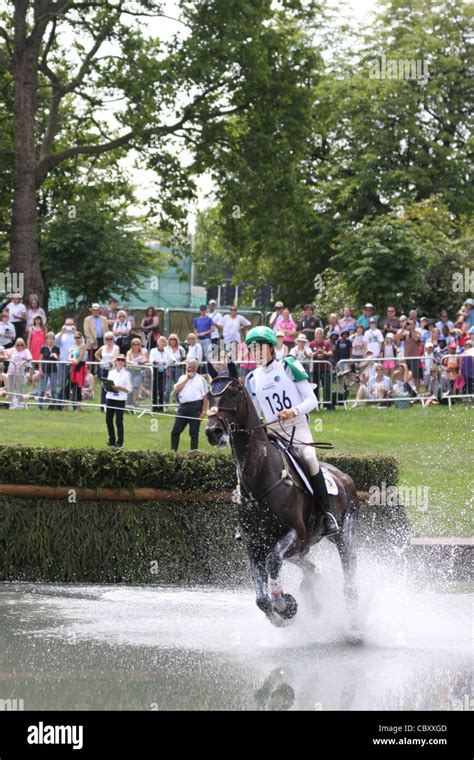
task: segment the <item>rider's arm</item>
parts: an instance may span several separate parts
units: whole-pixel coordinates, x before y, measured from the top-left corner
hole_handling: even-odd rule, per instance
[[[254,391],[254,385],[252,376],[252,372],[245,378],[245,387],[249,394],[251,398],[257,413],[260,417],[262,415],[261,408]]]
[[[308,380],[302,380],[297,383],[297,387],[303,400],[292,409],[298,410],[298,415],[305,415],[317,408],[317,400],[312,387]]]

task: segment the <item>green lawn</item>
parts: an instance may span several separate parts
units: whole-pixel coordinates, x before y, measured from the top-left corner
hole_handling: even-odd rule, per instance
[[[393,454],[399,459],[401,467],[400,485],[425,487],[429,489],[427,509],[409,508],[408,513],[416,533],[420,535],[447,535],[466,536],[472,533],[471,517],[473,500],[471,440],[474,407],[458,404],[449,409],[445,407],[432,407],[424,409],[417,405],[406,409],[387,409],[363,408],[346,412],[342,409],[312,415],[321,419],[322,430],[314,433],[315,439],[332,441],[336,453],[359,454]],[[31,407],[26,410],[0,410],[1,443],[57,447],[104,446],[107,439],[104,415],[94,409],[83,408],[82,412],[65,412],[41,411]],[[125,449],[167,449],[170,445],[170,434],[173,418],[125,415]],[[189,448],[189,436],[187,431],[181,436],[181,449]],[[210,447],[201,431],[200,446],[208,451]]]

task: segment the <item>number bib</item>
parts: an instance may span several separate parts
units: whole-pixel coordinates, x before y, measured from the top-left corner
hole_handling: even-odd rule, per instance
[[[267,422],[275,422],[278,418],[278,412],[290,409],[299,404],[302,400],[294,381],[290,379],[286,373],[286,366],[280,361],[275,362],[271,372],[265,372],[260,368],[256,369],[253,374],[254,385],[253,389]]]

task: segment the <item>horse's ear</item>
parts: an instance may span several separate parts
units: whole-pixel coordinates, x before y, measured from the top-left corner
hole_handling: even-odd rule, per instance
[[[218,376],[218,372],[217,371],[211,363],[211,362],[208,361],[207,364],[208,373],[211,377],[213,379],[217,377]]]
[[[228,368],[229,376],[233,378],[238,380],[238,372],[236,366],[233,361],[229,360],[227,366]]]

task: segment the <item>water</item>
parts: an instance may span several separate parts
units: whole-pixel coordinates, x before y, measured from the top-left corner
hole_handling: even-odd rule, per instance
[[[471,599],[464,588],[424,588],[415,580],[408,579],[399,567],[361,558],[359,573],[363,643],[355,647],[348,639],[348,623],[342,598],[340,571],[331,546],[321,553],[324,570],[314,596],[305,600],[298,590],[301,573],[292,566],[283,573],[285,591],[294,593],[301,605],[293,624],[283,629],[273,628],[254,604],[253,589],[188,588],[39,584],[0,584],[0,700],[23,700],[24,709],[84,709],[151,710],[197,709],[416,710],[464,710],[471,704]]]

